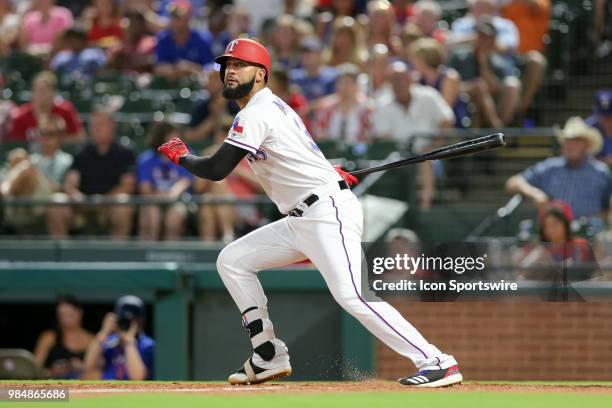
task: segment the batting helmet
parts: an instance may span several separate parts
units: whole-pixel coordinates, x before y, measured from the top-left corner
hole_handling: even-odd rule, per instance
[[[266,69],[265,81],[267,82],[270,71],[270,55],[264,46],[252,39],[235,39],[228,44],[224,54],[215,58],[216,63],[220,64],[220,74],[222,82],[225,83],[225,65],[228,58],[235,58],[247,62],[258,65]]]

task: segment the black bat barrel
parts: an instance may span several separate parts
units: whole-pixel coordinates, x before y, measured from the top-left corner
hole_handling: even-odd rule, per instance
[[[504,146],[506,142],[503,132],[480,137],[457,143],[419,155],[393,162],[351,172],[352,175],[357,176],[363,175],[379,171],[392,169],[426,161],[452,158],[459,157]]]

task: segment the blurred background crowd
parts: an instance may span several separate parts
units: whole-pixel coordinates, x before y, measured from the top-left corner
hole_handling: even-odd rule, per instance
[[[603,0],[159,0],[0,0],[0,261],[99,261],[112,270],[112,261],[195,261],[213,263],[221,245],[281,216],[264,196],[246,161],[240,164],[226,180],[214,183],[198,179],[157,154],[156,148],[173,136],[182,137],[196,153],[209,154],[223,142],[239,106],[222,98],[223,84],[213,60],[234,37],[255,38],[267,46],[273,61],[268,86],[299,114],[327,158],[352,170],[398,155],[412,154],[480,135],[504,131],[509,146],[492,152],[369,176],[355,192],[395,200],[404,206],[365,198],[366,239],[413,244],[430,241],[459,242],[467,237],[490,244],[490,257],[514,266],[510,278],[546,280],[538,261],[565,265],[596,261],[612,277],[612,233],[609,210],[612,188],[612,2]],[[148,323],[143,301],[133,297],[121,298],[108,316],[108,303],[82,327],[83,307],[71,295],[58,298],[54,318],[19,304],[0,313],[0,329],[20,337],[10,343],[30,347],[45,375],[62,378],[151,379],[155,342],[142,331]],[[505,237],[500,245],[507,250],[518,241],[527,245],[495,257],[494,244]],[[14,299],[56,299],[51,292],[31,298],[16,290]],[[11,316],[24,314],[32,324],[29,333]],[[576,281],[603,276],[592,267]],[[159,241],[181,241],[171,254]],[[150,246],[129,246],[125,239]],[[211,251],[201,241],[217,243]],[[58,284],[51,274],[46,285]],[[54,328],[39,335],[41,326]],[[157,326],[156,334],[164,334],[165,327]],[[60,245],[48,249],[43,242]]]
[[[188,237],[227,242],[278,215],[263,210],[257,198],[261,192],[245,162],[224,182],[212,183],[197,179],[156,154],[156,147],[172,136],[182,136],[196,152],[211,152],[222,142],[238,107],[221,96],[222,83],[213,60],[234,37],[254,37],[266,45],[274,58],[269,87],[300,115],[328,158],[359,166],[387,151],[420,152],[448,142],[448,136],[470,137],[485,129],[513,129],[517,145],[533,134],[545,135],[543,146],[528,147],[516,155],[524,161],[504,173],[485,163],[485,175],[496,175],[483,182],[500,204],[506,192],[523,194],[540,208],[555,199],[568,203],[577,217],[597,217],[604,225],[610,197],[610,176],[607,168],[612,162],[612,90],[606,88],[612,84],[610,3],[603,0],[583,1],[519,0],[373,1],[359,0],[235,0],[124,0],[22,1],[0,0],[0,136],[2,143],[1,195],[5,198],[3,234],[22,235],[138,237],[143,240],[172,240]],[[480,181],[469,178],[469,171],[438,164],[419,166],[409,197],[402,197],[424,213],[454,197],[464,198]],[[251,204],[232,205],[240,200],[252,199]]]

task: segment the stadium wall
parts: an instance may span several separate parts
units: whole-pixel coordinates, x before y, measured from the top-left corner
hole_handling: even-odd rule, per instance
[[[534,302],[530,301],[439,303],[397,301],[392,302],[408,320],[414,324],[430,341],[441,349],[452,353],[460,363],[465,379],[477,380],[612,380],[612,367],[609,363],[612,359],[612,302],[608,293],[607,300],[588,302]],[[397,357],[394,352],[378,341],[376,347],[378,376],[393,380],[414,370],[411,363]]]
[[[49,301],[54,293],[77,293],[86,304],[89,296],[112,304],[119,293],[138,293],[153,306],[153,334],[158,342],[155,379],[175,380],[224,378],[231,363],[241,363],[242,351],[248,352],[248,345],[233,304],[226,292],[213,264],[149,263],[110,263],[6,262],[0,268],[0,301],[14,303]],[[608,380],[612,378],[612,368],[608,363],[612,358],[612,288],[598,289],[594,302],[543,302],[524,297],[486,301],[435,303],[395,299],[390,302],[432,342],[459,360],[466,377],[472,380]],[[320,274],[312,268],[296,268],[261,272],[260,279],[269,296],[271,313],[274,318],[278,332],[294,350],[297,379],[346,379],[363,378],[375,373],[380,378],[394,379],[414,371],[413,365],[373,339],[358,322],[339,308],[333,301]]]

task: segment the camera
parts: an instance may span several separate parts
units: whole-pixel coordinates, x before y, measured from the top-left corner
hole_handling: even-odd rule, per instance
[[[123,316],[118,316],[117,325],[118,329],[121,331],[128,331],[133,321],[136,320],[137,316],[131,311],[130,310],[126,310],[122,315]]]
[[[144,302],[139,298],[135,296],[124,296],[119,298],[115,307],[115,313],[117,317],[117,326],[120,331],[128,331],[133,322],[140,320],[144,321],[145,315],[145,309]]]

